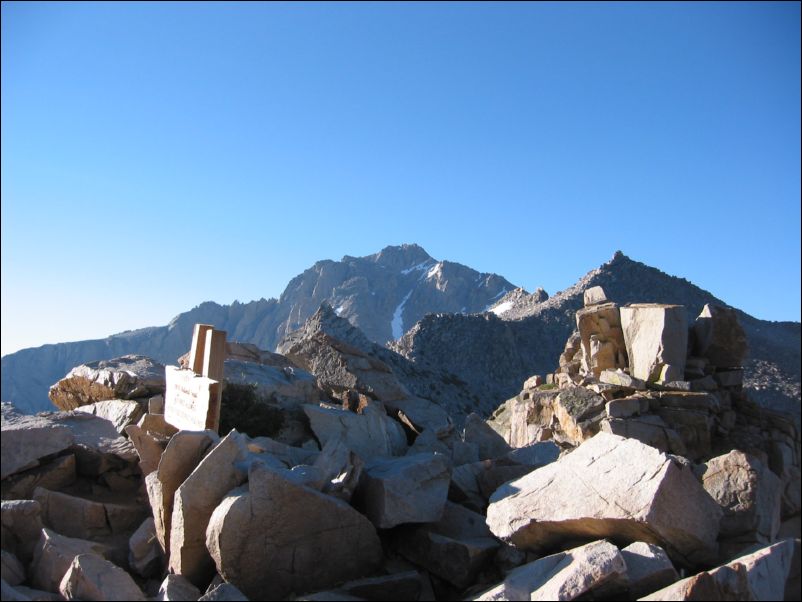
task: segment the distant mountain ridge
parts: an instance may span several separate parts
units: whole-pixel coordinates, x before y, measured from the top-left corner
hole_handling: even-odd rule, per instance
[[[583,276],[575,285],[544,300],[539,292],[509,294],[491,309],[492,313],[468,316],[440,314],[427,316],[390,347],[414,362],[425,361],[466,381],[472,390],[483,396],[505,399],[517,393],[525,379],[534,374],[545,374],[556,369],[558,358],[568,337],[575,328],[575,312],[583,306],[583,291],[594,286],[602,286],[609,299],[621,305],[638,302],[680,304],[686,307],[690,325],[706,303],[728,305],[723,301],[685,279],[672,276],[629,258],[619,251],[611,260]],[[745,384],[754,398],[763,405],[800,415],[800,344],[802,330],[799,322],[775,322],[760,320],[738,310],[739,319],[746,332],[750,348],[745,368]],[[459,353],[449,352],[459,340]]]
[[[131,353],[147,355],[163,363],[172,363],[189,348],[194,323],[208,323],[227,332],[229,340],[252,343],[264,349],[273,350],[284,337],[300,327],[325,301],[341,316],[359,328],[372,341],[382,344],[399,337],[429,312],[482,312],[516,286],[499,275],[479,272],[458,263],[436,260],[417,244],[405,244],[398,246],[389,246],[374,254],[364,257],[345,256],[341,261],[322,260],[291,280],[279,298],[226,305],[207,302],[177,316],[166,326],[145,328],[112,335],[104,339],[52,344],[21,350],[3,357],[0,398],[14,402],[17,407],[28,412],[53,409],[47,395],[48,388],[75,366],[88,361],[111,358]]]

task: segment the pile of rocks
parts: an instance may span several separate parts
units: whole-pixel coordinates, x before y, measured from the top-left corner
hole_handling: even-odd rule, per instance
[[[557,374],[529,379],[520,395],[504,404],[489,423],[474,413],[457,422],[439,405],[410,393],[381,359],[322,330],[289,342],[285,357],[248,348],[229,349],[226,380],[262,386],[270,402],[298,423],[291,436],[282,427],[272,436],[177,430],[163,419],[164,399],[96,401],[72,411],[26,416],[3,404],[2,493],[3,599],[165,600],[262,599],[348,600],[687,599],[778,599],[799,594],[799,436],[794,426],[752,410],[737,384],[721,375],[735,371],[737,328],[713,307],[688,344],[688,327],[675,321],[672,308],[651,305],[620,308],[605,301],[602,291],[591,291]]]

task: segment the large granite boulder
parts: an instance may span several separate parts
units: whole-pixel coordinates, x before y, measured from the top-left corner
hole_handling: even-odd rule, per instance
[[[724,512],[719,535],[723,538],[737,537],[748,542],[759,542],[768,543],[774,541],[780,528],[780,518],[782,487],[781,480],[764,464],[757,457],[735,450],[707,461],[702,478],[704,488],[721,506]]]
[[[680,305],[670,305],[651,303],[629,304],[620,308],[621,322],[629,361],[630,375],[645,381],[680,381],[684,379],[684,370],[687,354],[688,327],[685,307]]]
[[[206,542],[220,575],[252,599],[277,599],[286,597],[290,592],[301,593],[330,587],[340,582],[366,575],[376,568],[382,557],[381,545],[372,524],[344,501],[296,483],[256,462],[251,464],[247,486],[232,490],[213,512],[206,534]],[[252,537],[243,537],[244,533],[259,534]]]
[[[386,529],[402,524],[435,522],[441,518],[449,489],[450,475],[450,463],[444,454],[421,453],[397,458],[380,458],[367,463],[354,499],[355,506],[361,509],[377,528]]]
[[[43,526],[40,504],[33,500],[14,500],[12,501],[2,501],[0,508],[0,517],[2,549],[9,551],[27,565],[31,560]]]
[[[126,355],[118,358],[85,363],[75,367],[57,383],[50,387],[49,396],[54,405],[62,410],[71,410],[80,406],[111,399],[129,399],[142,398],[164,393],[165,385],[165,373],[163,365],[148,357],[140,355]]]
[[[142,406],[136,401],[117,399],[111,399],[77,407],[75,411],[85,412],[97,416],[110,422],[120,434],[124,433],[127,426],[136,424],[140,419],[144,412]]]
[[[738,319],[737,311],[733,309],[712,304],[706,304],[693,324],[694,344],[695,355],[707,358],[715,367],[742,367],[748,348],[746,335]]]
[[[573,451],[555,462],[501,487],[491,496],[486,522],[496,536],[519,547],[536,550],[548,550],[566,539],[609,537],[619,541],[645,541],[663,546],[675,560],[686,565],[713,560],[722,510],[703,488],[689,467],[638,441],[604,433],[600,433]]]

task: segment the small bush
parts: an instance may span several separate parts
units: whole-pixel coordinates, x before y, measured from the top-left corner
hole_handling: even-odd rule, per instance
[[[220,425],[220,435],[224,436],[233,429],[246,434],[251,437],[264,436],[273,436],[281,429],[284,420],[282,411],[270,403],[270,400],[256,394],[256,385],[227,383],[222,394]]]

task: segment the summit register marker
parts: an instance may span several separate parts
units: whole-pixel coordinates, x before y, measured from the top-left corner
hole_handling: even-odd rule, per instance
[[[165,366],[166,387],[165,394],[165,420],[177,428],[183,430],[218,430],[219,425],[223,375],[226,346],[226,332],[214,329],[211,325],[195,324],[189,362],[190,369],[182,369],[175,366]]]

